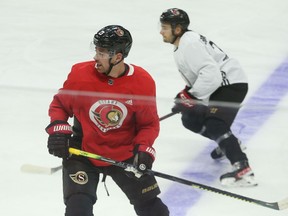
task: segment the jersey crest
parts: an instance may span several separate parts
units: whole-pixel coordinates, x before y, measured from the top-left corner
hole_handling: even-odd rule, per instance
[[[98,101],[92,105],[89,111],[89,116],[91,120],[102,132],[106,132],[113,129],[117,129],[120,128],[123,122],[127,115],[127,110],[126,106],[122,103],[116,100],[100,100]]]

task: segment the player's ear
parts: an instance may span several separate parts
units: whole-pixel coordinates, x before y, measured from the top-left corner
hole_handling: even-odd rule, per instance
[[[116,56],[115,62],[116,64],[122,61],[124,58],[122,53],[117,53]]]
[[[177,36],[182,35],[183,34],[182,30],[183,32],[182,26],[178,24],[178,26],[177,24],[174,30],[174,34]]]

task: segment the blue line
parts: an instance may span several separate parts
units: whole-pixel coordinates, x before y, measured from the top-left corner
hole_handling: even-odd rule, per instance
[[[238,114],[232,127],[233,132],[239,137],[244,144],[261,128],[272,114],[276,111],[278,103],[284,98],[288,91],[288,59],[286,59],[268,78],[245,104]],[[210,159],[210,153],[215,146],[216,146],[214,142],[210,141],[207,146],[197,157],[190,161],[184,172],[181,175],[181,177],[204,184],[209,185],[219,178],[223,171],[223,164],[215,162]],[[182,216],[186,215],[189,209],[198,202],[202,195],[203,191],[177,183],[173,183],[162,196],[163,201],[168,205],[171,215],[176,216]]]

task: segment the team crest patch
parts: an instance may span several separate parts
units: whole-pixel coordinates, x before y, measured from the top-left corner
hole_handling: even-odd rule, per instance
[[[124,31],[120,28],[118,26],[115,32],[119,37],[122,37],[124,35]]]
[[[113,129],[117,129],[120,128],[123,122],[127,115],[127,110],[126,106],[122,103],[116,100],[100,100],[98,101],[92,105],[89,111],[89,116],[91,120],[102,132],[106,132]]]
[[[179,10],[177,9],[170,9],[171,13],[176,16],[179,16],[180,14]]]
[[[83,185],[87,183],[88,181],[88,174],[87,176],[86,172],[82,171],[79,171],[75,174],[71,174],[69,175],[70,177],[75,183]]]

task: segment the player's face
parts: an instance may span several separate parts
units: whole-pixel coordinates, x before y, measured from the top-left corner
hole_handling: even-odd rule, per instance
[[[161,34],[163,38],[163,41],[167,43],[171,43],[174,38],[172,31],[172,28],[170,24],[161,23],[160,35]]]
[[[96,60],[96,64],[95,66],[97,70],[101,73],[105,73],[109,70],[110,66],[110,58],[112,62],[115,55],[113,53],[109,53],[109,51],[107,49],[99,47],[96,47],[95,51],[96,53],[94,57],[95,62]]]

